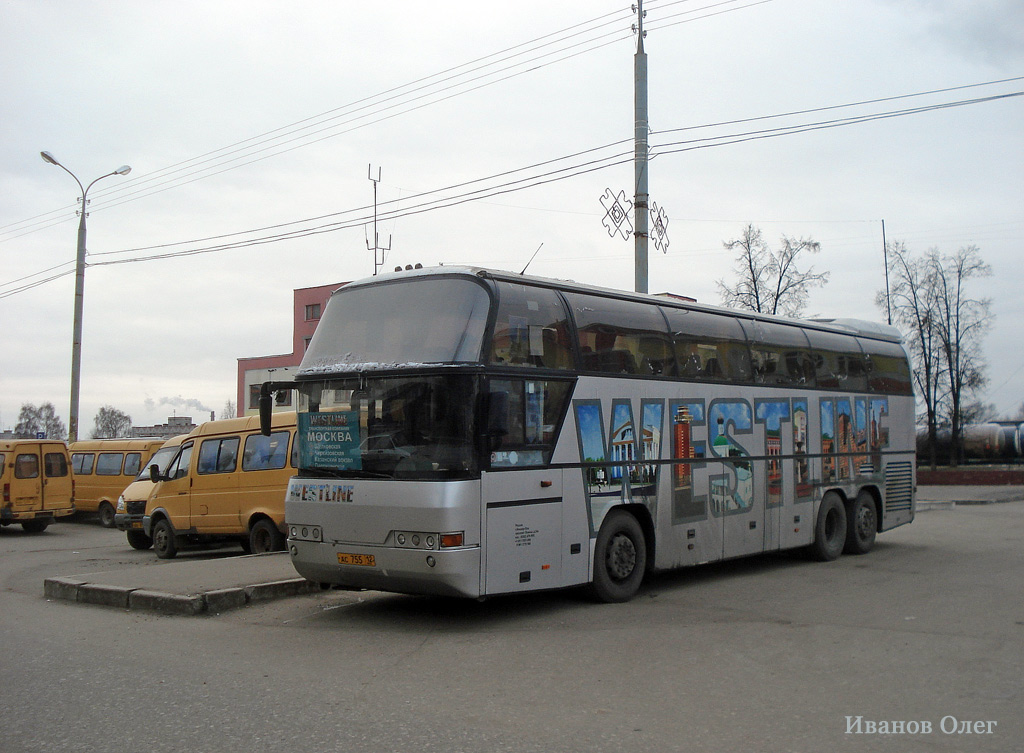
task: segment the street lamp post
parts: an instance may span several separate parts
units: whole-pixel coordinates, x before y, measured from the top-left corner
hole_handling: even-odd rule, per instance
[[[74,313],[71,382],[71,389],[68,442],[75,442],[78,438],[81,350],[86,244],[87,193],[92,186],[101,179],[115,175],[127,175],[131,170],[130,166],[124,165],[110,173],[101,176],[84,187],[78,177],[55,159],[50,152],[42,151],[40,156],[48,163],[58,166],[74,178],[81,191],[80,221],[78,230]]]

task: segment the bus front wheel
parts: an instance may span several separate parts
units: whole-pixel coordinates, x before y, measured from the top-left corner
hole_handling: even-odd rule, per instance
[[[845,507],[840,496],[834,492],[827,492],[822,499],[817,518],[815,530],[815,538],[810,550],[813,557],[820,561],[831,561],[837,559],[841,554],[846,543],[847,531],[847,516]]]
[[[146,550],[153,546],[153,540],[142,531],[138,530],[129,530],[126,532],[127,540],[131,547],[137,550]]]
[[[99,516],[99,521],[102,527],[109,528],[114,528],[115,524],[115,511],[113,506],[109,503],[104,501],[105,502],[100,503],[98,510]]]
[[[638,591],[645,573],[647,556],[645,539],[641,528],[635,517],[621,509],[609,514],[602,525],[596,541],[594,559],[594,572],[591,591],[595,598],[604,602],[625,602],[632,598]]]

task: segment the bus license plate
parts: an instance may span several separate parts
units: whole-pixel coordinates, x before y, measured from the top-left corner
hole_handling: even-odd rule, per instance
[[[350,565],[375,567],[375,555],[370,555],[343,553],[337,553],[338,564],[343,565]]]

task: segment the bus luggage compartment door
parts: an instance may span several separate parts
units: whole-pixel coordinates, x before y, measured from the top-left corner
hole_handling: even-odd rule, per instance
[[[562,472],[558,470],[525,470],[483,474],[483,498],[485,506],[485,567],[483,593],[493,594],[552,588],[562,585]]]

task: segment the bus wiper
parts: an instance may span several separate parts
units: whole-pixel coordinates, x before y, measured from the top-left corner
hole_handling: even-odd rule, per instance
[[[387,474],[357,469],[312,468],[300,468],[299,473],[303,476],[308,476],[316,478],[374,478],[391,479],[394,477]]]

